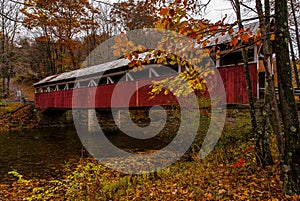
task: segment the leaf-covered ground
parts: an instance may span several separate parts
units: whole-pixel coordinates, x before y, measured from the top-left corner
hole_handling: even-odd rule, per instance
[[[234,114],[228,115],[227,122],[222,136],[216,148],[206,159],[198,160],[196,156],[194,161],[180,161],[167,168],[154,173],[135,175],[123,174],[112,170],[98,163],[92,159],[87,159],[71,164],[61,171],[59,178],[36,179],[23,176],[14,171],[10,173],[11,180],[0,184],[0,200],[94,200],[208,200],[287,200],[288,198],[283,195],[279,168],[278,164],[262,168],[257,165],[253,148],[253,140],[250,132],[249,117],[248,113],[239,113],[238,117]],[[272,147],[274,154],[277,147]]]
[[[216,157],[213,161],[207,160],[203,161],[185,162],[179,162],[166,169],[160,171],[155,174],[154,173],[141,175],[123,175],[91,162],[82,162],[80,166],[70,172],[61,180],[54,180],[50,181],[42,180],[27,180],[16,177],[16,181],[10,184],[1,184],[0,200],[21,200],[25,198],[28,200],[125,200],[283,200],[282,185],[279,172],[277,166],[271,166],[264,169],[258,168],[253,164],[246,164],[242,167],[234,168],[232,164],[217,163]]]
[[[38,123],[38,120],[34,113],[34,107],[31,105],[26,104],[22,103],[0,103],[0,132],[3,131],[15,130],[28,129],[35,127]]]

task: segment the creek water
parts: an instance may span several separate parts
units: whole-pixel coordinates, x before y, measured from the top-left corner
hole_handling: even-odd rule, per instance
[[[74,128],[49,128],[45,129],[38,129],[0,133],[0,182],[6,182],[9,177],[7,173],[10,171],[15,170],[26,178],[40,178],[55,177],[59,176],[61,169],[68,163],[73,163],[80,160],[84,153],[81,143]]]
[[[25,179],[42,178],[61,178],[63,170],[66,165],[77,165],[80,159],[88,156],[78,136],[75,128],[71,127],[66,127],[64,128],[54,128],[36,129],[20,131],[15,131],[0,133],[0,182],[5,183],[14,180],[12,176],[8,175],[8,172],[14,170],[23,175]],[[165,146],[168,142],[162,140],[157,138],[153,138],[145,141],[140,141],[139,139],[131,138],[121,133],[116,132],[105,135],[115,145],[127,151],[136,150],[140,150],[159,149],[159,144]]]

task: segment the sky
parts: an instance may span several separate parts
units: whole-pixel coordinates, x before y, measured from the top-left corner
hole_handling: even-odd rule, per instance
[[[207,9],[206,10],[204,14],[203,12],[203,18],[205,18],[211,20],[211,22],[216,22],[220,20],[224,17],[225,17],[225,14],[227,14],[227,20],[232,21],[234,21],[235,17],[234,13],[233,12],[232,7],[229,1],[227,0],[211,0],[211,1],[208,5]],[[203,2],[207,2],[207,0],[206,1]]]
[[[233,22],[231,21],[235,21],[235,15],[233,12],[231,4],[229,1],[230,0],[210,0],[210,2],[208,5],[208,6],[205,13],[203,13],[203,18],[210,19],[212,23],[213,22],[216,22],[220,20],[227,14],[227,20]],[[195,0],[200,2],[203,4],[207,3],[209,0]],[[122,1],[124,0],[108,0],[111,2],[115,2]]]

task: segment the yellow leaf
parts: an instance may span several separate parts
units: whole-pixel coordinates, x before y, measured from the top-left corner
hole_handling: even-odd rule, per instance
[[[226,192],[226,190],[224,189],[220,189],[218,192],[218,194],[222,194]]]

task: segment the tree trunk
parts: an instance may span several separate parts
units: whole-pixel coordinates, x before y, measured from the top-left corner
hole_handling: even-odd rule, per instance
[[[295,11],[294,2],[294,0],[290,0],[291,8],[294,22],[295,30],[296,39],[297,43],[298,55],[299,60],[300,58],[300,39],[299,32],[298,23]]]
[[[265,0],[264,4],[265,8],[265,16],[263,12],[263,8],[262,4],[260,0],[256,0],[256,9],[258,14],[261,32],[262,37],[263,49],[263,61],[265,69],[265,82],[266,88],[265,86],[264,112],[263,111],[264,117],[263,123],[265,129],[271,125],[276,135],[277,143],[278,150],[279,160],[282,164],[283,152],[283,142],[282,131],[279,112],[276,96],[274,82],[272,74],[272,51],[271,42],[268,34],[270,31],[270,10],[269,1]],[[267,135],[267,137],[264,137],[263,142],[268,140],[270,129],[265,130],[264,136]]]
[[[292,87],[292,83],[291,68],[289,54],[289,40],[288,17],[287,0],[275,0],[275,12],[276,28],[275,32],[276,44],[276,60],[278,76],[279,90],[281,109],[283,123],[285,136],[284,170],[284,189],[286,194],[291,195],[296,194],[300,194],[300,144],[299,123],[296,105]]]
[[[1,97],[4,98],[5,98],[5,87],[6,89],[5,85],[5,81],[6,79],[3,73],[2,78],[2,92]]]
[[[263,166],[267,164],[271,164],[273,163],[273,159],[272,158],[269,144],[269,140],[266,139],[267,136],[262,135],[262,133],[258,131],[257,121],[255,109],[254,100],[252,90],[252,85],[249,71],[248,60],[248,51],[244,46],[242,49],[242,54],[244,66],[244,71],[246,79],[247,90],[248,94],[248,99],[250,107],[250,111],[252,130],[253,135],[254,133],[255,142],[255,146],[256,158],[258,163]],[[240,8],[240,4],[238,0],[232,0],[231,2],[235,10],[237,18],[238,24],[240,30],[244,28],[242,22]]]
[[[52,75],[57,73],[56,70],[53,60],[53,56],[51,55],[53,55],[51,46],[51,42],[49,38],[49,42],[48,40],[46,44],[46,49],[48,57],[49,67],[48,65],[49,70],[48,71],[49,75]]]
[[[10,92],[9,87],[10,89],[10,84],[11,78],[10,71],[7,75],[7,82],[6,91],[6,95],[9,96]]]
[[[300,87],[300,83],[299,78],[296,60],[294,51],[292,41],[290,37],[289,42],[291,53],[292,61],[294,73],[296,84],[298,89]]]
[[[2,89],[1,94],[3,98],[5,95],[5,78],[6,80],[5,75],[5,68],[4,64],[5,54],[5,36],[6,38],[5,33],[6,33],[5,30],[5,18],[3,15],[1,18],[1,30],[2,34],[1,41],[1,54],[2,64],[1,69],[2,67],[1,71],[2,83]],[[4,13],[4,2],[1,2],[1,13]]]
[[[252,130],[253,133],[255,138],[255,149],[257,160],[258,163],[262,166],[270,165],[273,164],[273,161],[270,148],[269,139],[269,128],[265,129],[263,133],[259,132],[258,129],[256,114],[254,100],[252,90],[252,84],[251,82],[249,69],[248,62],[248,51],[244,48],[243,47],[242,52],[244,67],[244,71],[246,79],[247,90],[248,94],[248,98],[250,107],[250,111]]]

